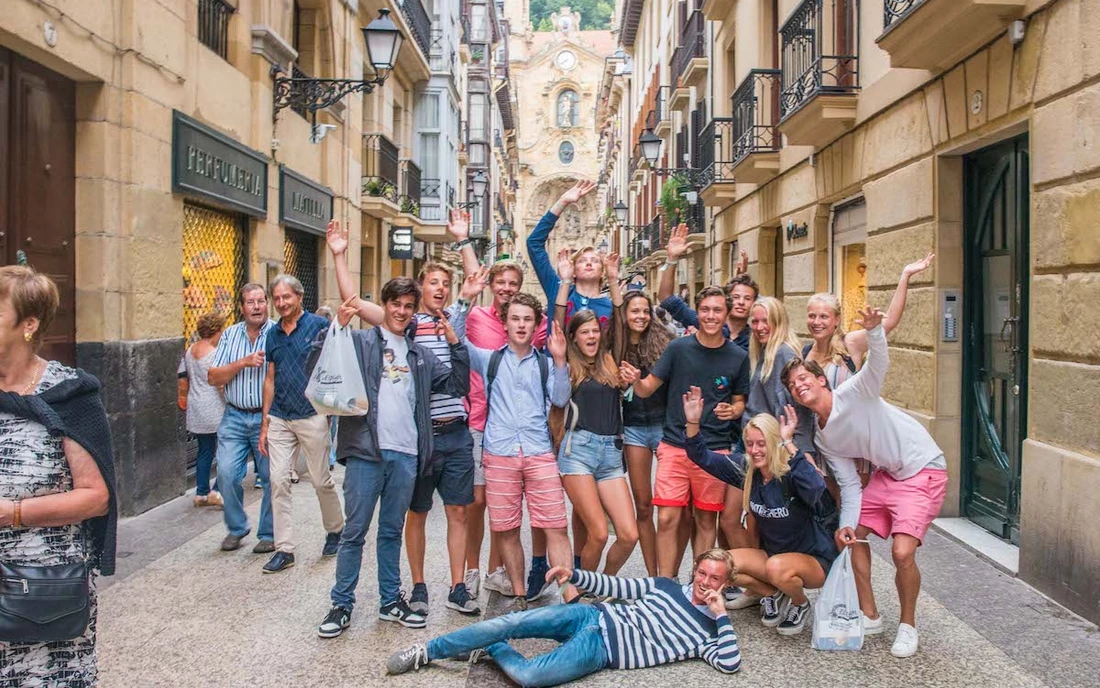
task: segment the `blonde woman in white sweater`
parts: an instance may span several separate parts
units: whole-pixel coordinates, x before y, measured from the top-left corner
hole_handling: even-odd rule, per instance
[[[868,358],[861,370],[833,391],[822,369],[815,362],[791,361],[781,375],[793,398],[814,413],[815,445],[830,464],[841,490],[840,526],[835,535],[838,547],[853,546],[852,561],[867,634],[883,631],[871,585],[869,546],[855,544],[873,533],[884,539],[891,536],[901,614],[897,637],[891,650],[895,657],[910,657],[919,647],[914,615],[920,588],[920,575],[914,556],[931,522],[938,514],[946,493],[947,477],[944,455],[929,433],[916,420],[879,397],[889,364],[882,311],[871,308],[862,311],[859,323],[867,332]],[[854,459],[848,457],[864,457],[877,468],[866,488],[862,490]]]

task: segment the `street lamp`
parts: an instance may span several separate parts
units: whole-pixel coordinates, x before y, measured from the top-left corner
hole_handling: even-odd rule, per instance
[[[609,243],[605,237],[600,243],[598,247],[598,253],[606,253],[609,247]]]
[[[470,201],[456,203],[457,207],[465,209],[475,207],[479,205],[481,199],[485,194],[488,183],[488,179],[485,175],[483,170],[479,170],[470,181],[470,189],[472,197]]]
[[[379,17],[361,29],[367,46],[368,60],[375,72],[384,77],[395,65],[399,51],[403,41],[403,37],[400,30],[390,18],[388,9],[381,9]]]
[[[316,111],[331,106],[353,92],[372,93],[376,86],[382,86],[395,64],[403,39],[400,29],[389,17],[389,9],[380,9],[378,17],[362,30],[367,47],[368,59],[376,74],[372,79],[322,79],[307,77],[275,77],[273,87],[273,118],[282,109],[289,106],[299,111],[309,111],[316,132]],[[281,73],[281,69],[276,66],[272,68],[273,74]]]
[[[638,142],[642,150],[642,155],[650,166],[655,166],[661,155],[663,144],[663,140],[654,134],[652,128],[647,128],[644,133],[640,136]]]
[[[623,224],[626,222],[628,215],[628,206],[621,200],[614,205],[613,209],[616,220],[619,224]]]
[[[505,222],[498,226],[498,241],[507,241],[511,239],[513,229],[511,223]]]

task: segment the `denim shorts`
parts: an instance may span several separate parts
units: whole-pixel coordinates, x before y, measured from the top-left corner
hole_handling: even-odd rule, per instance
[[[663,427],[659,425],[651,426],[632,426],[624,427],[623,434],[623,444],[631,446],[642,447],[655,451],[663,436]]]
[[[578,429],[566,433],[560,448],[558,458],[558,467],[561,475],[592,475],[597,482],[624,477],[622,450],[616,445],[619,441],[618,436],[605,436]]]

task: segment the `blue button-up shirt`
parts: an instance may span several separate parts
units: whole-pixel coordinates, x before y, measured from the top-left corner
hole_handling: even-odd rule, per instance
[[[511,456],[553,453],[548,424],[549,402],[562,408],[570,398],[570,386],[567,366],[557,367],[549,360],[549,375],[546,386],[548,399],[544,398],[539,366],[536,356],[541,355],[533,349],[521,359],[509,347],[505,347],[491,393],[487,390],[489,406],[483,441],[484,451],[499,456]],[[487,384],[488,365],[494,351],[475,347],[466,339],[471,361],[471,369],[481,374]]]
[[[255,341],[249,338],[244,321],[228,327],[223,333],[216,349],[213,367],[222,367],[259,351],[265,351],[269,332],[274,322],[269,320],[263,324]],[[266,366],[262,365],[255,368],[244,368],[225,385],[224,393],[227,403],[239,409],[258,411],[262,409],[263,399],[263,386]]]
[[[327,319],[304,311],[288,335],[279,322],[269,329],[266,356],[267,364],[275,366],[274,395],[269,415],[286,420],[295,420],[315,416],[316,411],[304,393],[309,379],[308,360],[312,344],[318,333],[328,328],[330,324]]]

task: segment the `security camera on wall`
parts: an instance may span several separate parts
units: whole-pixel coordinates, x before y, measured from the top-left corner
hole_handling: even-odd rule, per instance
[[[310,139],[311,143],[316,144],[320,143],[325,137],[329,130],[333,130],[337,128],[337,126],[333,124],[317,124],[312,127]]]

